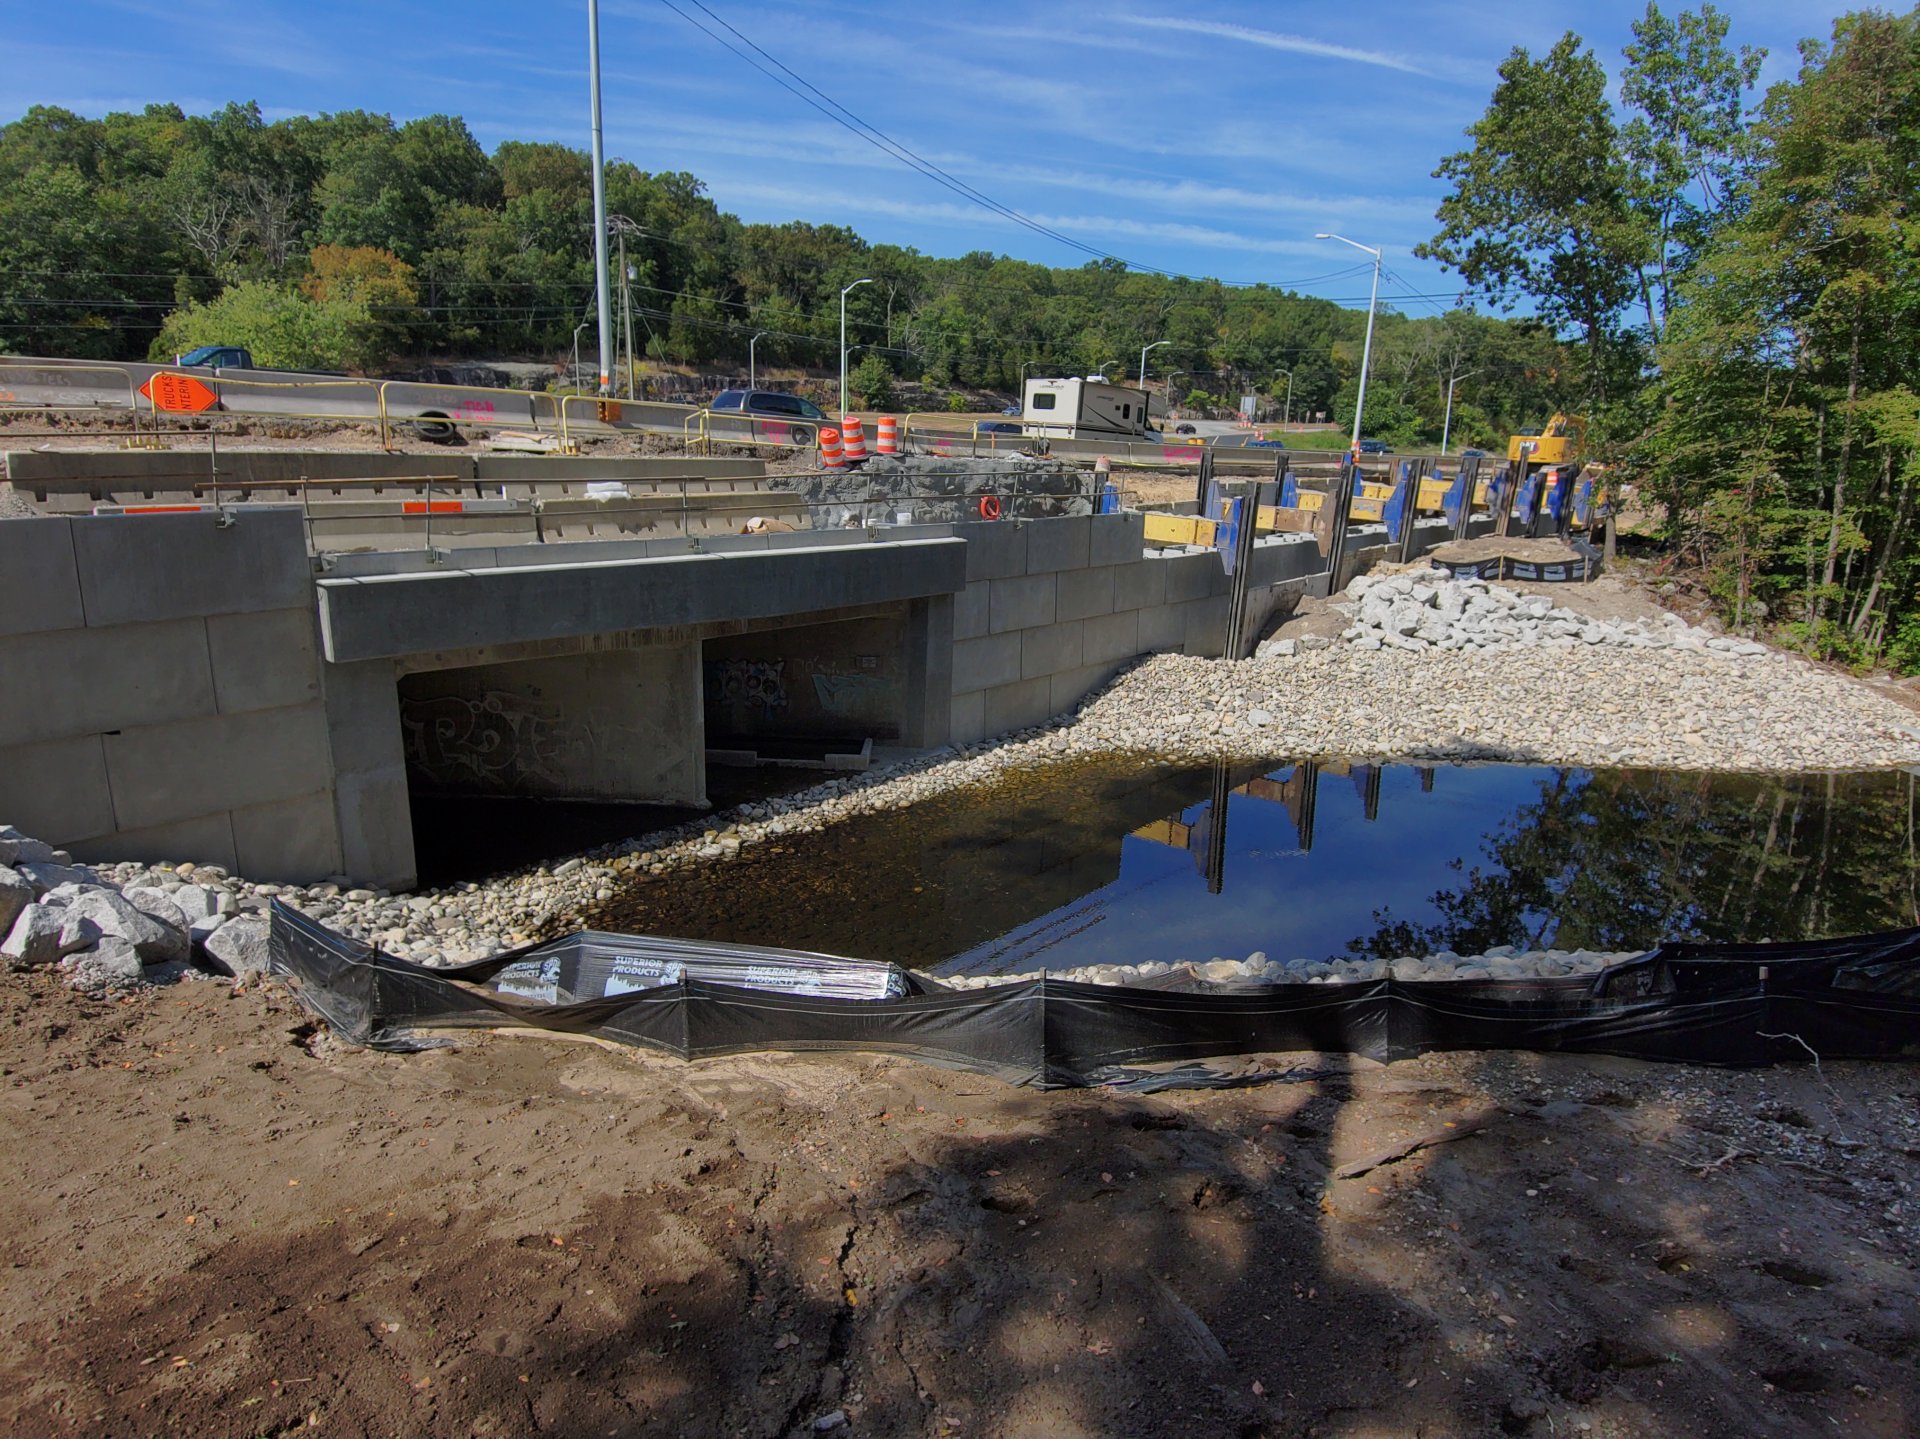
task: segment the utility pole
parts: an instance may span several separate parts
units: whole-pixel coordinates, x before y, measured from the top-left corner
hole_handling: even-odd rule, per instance
[[[1370,355],[1382,258],[1380,249],[1360,244],[1340,235],[1322,232],[1316,235],[1316,239],[1334,239],[1373,256],[1373,274],[1367,324],[1352,440],[1352,452],[1357,455],[1362,437],[1362,421],[1370,360]]]
[[[634,399],[633,387],[634,383],[632,316],[630,297],[630,283],[632,273],[627,263],[625,247],[626,227],[622,226],[618,232],[619,248],[619,262],[622,302],[625,376],[628,401]]]
[[[1447,455],[1450,436],[1450,424],[1455,386],[1461,381],[1475,376],[1483,371],[1473,371],[1451,378],[1448,383],[1441,455]]]
[[[592,193],[594,219],[594,252],[598,345],[599,394],[611,394],[611,378],[608,364],[611,323],[607,255],[607,229],[599,40],[599,0],[588,0],[591,132]]]
[[[843,418],[846,414],[848,385],[846,331],[846,296],[853,289],[861,285],[874,282],[871,277],[859,279],[844,287],[840,292],[840,413]]]

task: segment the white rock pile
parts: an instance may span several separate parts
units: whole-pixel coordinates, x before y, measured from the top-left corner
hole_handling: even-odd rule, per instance
[[[140,883],[117,884],[93,867],[74,863],[71,854],[0,824],[0,959],[13,971],[56,966],[74,988],[97,994],[173,982],[199,975],[247,976],[266,969],[266,918],[246,911],[250,904],[222,870],[188,866],[158,874],[131,866]]]
[[[1541,596],[1524,594],[1476,579],[1455,579],[1443,570],[1432,569],[1391,575],[1357,577],[1345,592],[1354,609],[1354,623],[1343,632],[1340,639],[1362,650],[1461,651],[1520,649],[1571,650],[1595,645],[1642,650],[1678,650],[1726,660],[1767,655],[1765,645],[1692,627],[1677,615],[1614,621],[1584,615]],[[1285,640],[1262,645],[1262,656],[1292,654]]]
[[[1098,965],[1043,972],[1052,979],[1098,984],[1137,984],[1181,973],[1201,982],[1230,985],[1331,984],[1360,983],[1390,977],[1405,981],[1546,979],[1590,975],[1639,956],[1640,951],[1542,950],[1524,951],[1504,945],[1470,957],[1447,951],[1430,955],[1378,959],[1352,958],[1275,960],[1258,951],[1239,961],[1217,957],[1203,962],[1150,962],[1137,965]],[[954,988],[982,988],[1040,978],[1042,970],[1013,974],[940,976],[941,983]]]

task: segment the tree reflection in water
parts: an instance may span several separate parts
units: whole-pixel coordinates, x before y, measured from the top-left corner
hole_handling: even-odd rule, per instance
[[[1461,884],[1431,895],[1440,918],[1432,923],[1395,918],[1389,907],[1374,911],[1375,930],[1347,943],[1351,953],[1383,957],[1438,952],[1478,953],[1496,947],[1620,950],[1648,948],[1666,940],[1751,941],[1824,937],[1920,924],[1920,893],[1916,877],[1915,777],[1907,772],[1766,777],[1655,772],[1561,770],[1542,782],[1537,800],[1514,814],[1481,844],[1485,862],[1466,868]]]

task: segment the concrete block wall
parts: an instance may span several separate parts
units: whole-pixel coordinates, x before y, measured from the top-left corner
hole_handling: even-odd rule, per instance
[[[955,525],[951,533],[968,541],[966,586],[953,598],[953,652],[950,736],[956,744],[1039,723],[1070,708],[1136,657],[1165,651],[1217,657],[1225,646],[1229,583],[1218,553],[1145,549],[1143,517],[1137,513]],[[1264,591],[1321,569],[1318,553],[1307,537],[1286,536],[1263,542],[1255,554],[1254,584]]]
[[[298,511],[251,511],[224,525],[211,515],[53,517],[0,520],[0,818],[90,860],[177,858],[219,863],[258,879],[309,878],[342,870],[343,854],[335,806],[333,746],[322,680],[311,580]]]

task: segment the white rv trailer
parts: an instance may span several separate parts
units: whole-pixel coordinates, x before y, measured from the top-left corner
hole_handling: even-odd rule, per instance
[[[1138,439],[1149,437],[1149,392],[1135,387],[1108,383],[1099,378],[1035,378],[1026,381],[1022,413],[1022,432],[1029,437]]]

